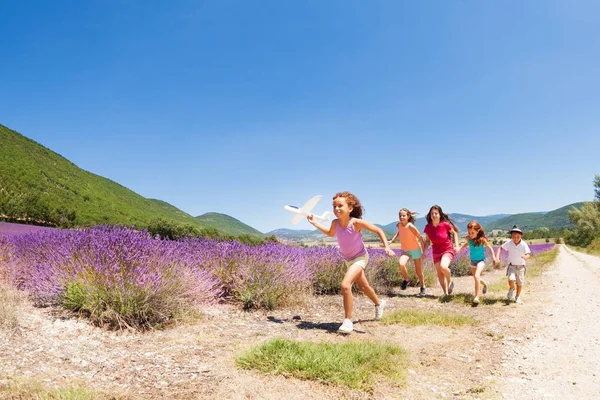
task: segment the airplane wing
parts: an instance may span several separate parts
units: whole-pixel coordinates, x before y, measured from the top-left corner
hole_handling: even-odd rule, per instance
[[[305,216],[301,214],[298,214],[294,216],[292,220],[292,224],[297,224],[302,220],[306,218]]]
[[[322,196],[323,195],[317,195],[306,202],[302,208],[304,211],[309,212],[314,208],[314,207],[320,200]]]

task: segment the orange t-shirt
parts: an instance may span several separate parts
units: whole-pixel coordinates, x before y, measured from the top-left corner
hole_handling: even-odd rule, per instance
[[[397,225],[402,250],[411,251],[416,250],[420,248],[418,242],[417,237],[409,228],[404,226],[399,222]]]

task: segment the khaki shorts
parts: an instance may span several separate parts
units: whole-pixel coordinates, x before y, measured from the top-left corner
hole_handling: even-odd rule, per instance
[[[365,255],[357,257],[351,260],[347,261],[345,261],[347,268],[349,268],[354,265],[359,266],[364,270],[365,269],[369,259],[368,254],[365,254]]]
[[[518,286],[520,286],[524,285],[525,281],[525,272],[526,268],[525,265],[515,265],[509,264],[507,271],[508,281],[514,280]]]

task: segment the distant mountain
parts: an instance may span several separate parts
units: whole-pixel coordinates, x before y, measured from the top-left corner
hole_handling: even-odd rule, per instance
[[[325,235],[317,229],[313,230],[299,230],[287,229],[284,228],[275,230],[266,233],[266,235],[273,235],[282,240],[287,241],[299,242],[302,241],[316,241],[321,240],[326,238],[326,235]]]
[[[568,218],[568,212],[574,208],[581,208],[584,202],[578,202],[547,212],[535,212],[515,214],[494,221],[483,227],[487,232],[496,229],[509,230],[515,224],[520,225],[524,231],[533,230],[537,228],[545,227],[551,229],[567,228],[575,226]]]
[[[459,234],[466,234],[467,230],[466,226],[470,221],[475,220],[482,226],[484,226],[496,220],[509,216],[509,214],[497,214],[486,216],[475,216],[456,213],[448,214],[455,223],[459,229]],[[392,232],[392,236],[397,231],[396,225],[398,221],[395,221],[381,227],[387,232]],[[427,222],[425,217],[417,218],[415,225],[422,233]]]
[[[580,208],[583,204],[583,201],[565,206],[549,212],[535,212],[519,214],[497,214],[485,216],[476,216],[464,214],[454,213],[449,214],[450,218],[454,221],[459,229],[459,236],[466,235],[467,231],[466,225],[474,219],[480,223],[486,232],[490,232],[494,229],[509,230],[513,225],[517,224],[521,226],[523,230],[533,230],[540,227],[555,228],[567,228],[573,226],[568,217],[568,212],[574,207]],[[276,232],[285,231],[286,240],[295,241],[315,241],[326,237],[317,230],[313,231],[305,231],[284,229],[272,231],[275,236],[285,238]],[[386,225],[376,225],[382,228],[388,237],[391,238],[397,230],[396,225],[398,221],[394,221]],[[421,217],[416,220],[416,226],[422,233],[426,224],[426,217]],[[366,241],[379,241],[378,236],[367,231],[363,236]]]
[[[196,217],[205,227],[210,227],[224,232],[231,235],[237,236],[245,234],[255,236],[265,236],[264,234],[257,230],[228,215],[214,212],[209,212]]]

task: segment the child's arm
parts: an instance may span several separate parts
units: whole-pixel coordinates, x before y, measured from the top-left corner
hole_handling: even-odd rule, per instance
[[[355,228],[362,229],[366,229],[375,233],[378,235],[385,248],[386,253],[390,256],[395,256],[395,253],[390,248],[386,237],[384,231],[380,228],[364,220],[360,219],[354,219],[354,224]]]
[[[458,242],[458,236],[457,232],[453,227],[450,232],[450,233],[453,237],[454,247],[456,249],[459,247]]]
[[[421,234],[418,230],[414,224],[410,223],[409,222],[408,227],[410,230],[415,236],[416,237],[420,247],[421,251],[424,253],[425,246],[425,242]]]
[[[326,235],[330,237],[332,237],[335,235],[336,231],[334,222],[335,220],[331,222],[329,229],[319,223],[315,221],[313,214],[312,213],[307,216],[307,220],[314,226]]]
[[[456,250],[456,253],[460,253],[465,247],[468,247],[468,239],[467,242],[466,242]]]
[[[399,234],[398,230],[396,233],[388,243],[391,244],[394,242],[399,235]]]
[[[502,245],[500,245],[497,250],[496,255],[496,260],[497,264],[499,264],[500,256],[502,249]]]
[[[499,258],[495,256],[493,248],[487,239],[484,239],[484,245],[489,249],[493,259],[493,263],[496,264],[500,263],[499,262]]]

